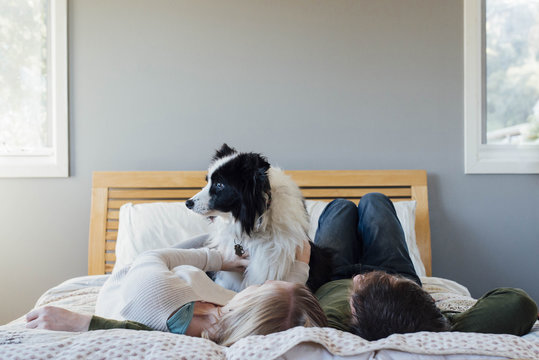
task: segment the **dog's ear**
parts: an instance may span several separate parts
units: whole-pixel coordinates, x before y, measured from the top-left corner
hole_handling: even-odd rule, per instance
[[[262,193],[266,193],[270,191],[270,186],[269,181],[268,172],[270,165],[264,157],[259,155],[257,161],[256,168],[253,173],[253,180],[254,184],[253,188],[257,191],[261,191]]]
[[[268,173],[270,165],[264,157],[259,154],[250,153],[245,155],[245,161],[242,162],[243,167],[242,171],[244,180],[244,184],[242,196],[243,200],[238,218],[242,226],[243,231],[249,235],[254,228],[257,220],[267,209],[271,195],[271,190]]]
[[[216,152],[212,160],[215,161],[219,159],[223,158],[230,155],[236,154],[238,152],[233,148],[229,147],[225,142],[220,149],[216,150]]]

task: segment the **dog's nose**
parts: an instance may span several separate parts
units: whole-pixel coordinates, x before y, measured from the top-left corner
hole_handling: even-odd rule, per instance
[[[192,209],[194,206],[194,201],[191,199],[190,199],[186,201],[185,204],[187,208]]]

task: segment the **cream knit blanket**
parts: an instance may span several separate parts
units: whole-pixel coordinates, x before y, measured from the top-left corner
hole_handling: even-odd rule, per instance
[[[168,359],[237,359],[252,360],[303,358],[297,349],[322,349],[326,356],[347,356],[376,359],[385,351],[399,350],[401,358],[413,359],[418,353],[434,358],[445,355],[480,355],[486,358],[500,357],[526,359],[539,359],[539,321],[531,333],[523,337],[503,335],[464,333],[433,333],[425,332],[393,336],[373,342],[366,341],[354,335],[329,328],[305,328],[299,327],[267,336],[251,336],[241,340],[229,348],[219,346],[208,340],[169,333],[118,329],[76,333],[25,329],[22,318],[0,328],[0,359]],[[92,314],[98,292],[105,276],[73,279],[50,290],[38,300],[37,307],[49,304]],[[424,278],[424,285],[442,307],[464,309],[474,303],[465,289],[454,283],[435,278]]]

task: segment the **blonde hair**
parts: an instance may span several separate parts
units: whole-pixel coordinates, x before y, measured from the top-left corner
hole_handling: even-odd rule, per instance
[[[210,331],[203,331],[202,337],[207,338],[221,345],[230,346],[240,339],[250,335],[264,335],[289,329],[297,326],[314,327],[320,327],[327,326],[327,319],[320,305],[315,297],[306,286],[299,284],[293,284],[291,288],[269,287],[261,288],[257,291],[244,296],[237,296],[232,299],[230,308],[226,309]]]

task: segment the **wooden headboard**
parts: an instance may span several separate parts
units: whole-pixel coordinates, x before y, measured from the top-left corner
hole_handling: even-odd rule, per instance
[[[169,201],[184,201],[198,192],[205,184],[206,171],[145,171],[141,172],[94,172],[93,177],[89,240],[89,256],[88,271],[89,275],[111,273],[115,260],[115,249],[119,220],[119,208],[125,203],[143,203]],[[417,200],[415,231],[417,242],[427,275],[431,276],[431,252],[427,186],[427,179],[425,170],[329,170],[327,171],[286,171],[300,187],[306,199],[328,201],[340,197],[349,199],[357,203],[363,195],[372,192],[380,192],[386,194],[392,201]]]

